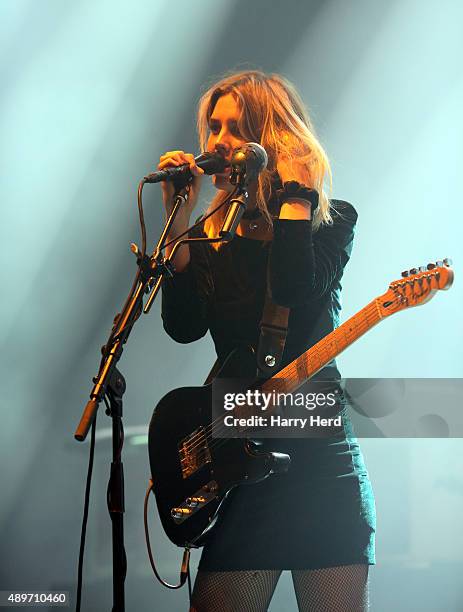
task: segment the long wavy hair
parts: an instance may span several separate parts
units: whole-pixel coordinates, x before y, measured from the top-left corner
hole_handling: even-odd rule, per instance
[[[198,105],[197,126],[201,150],[206,150],[209,131],[209,122],[218,98],[231,93],[237,102],[241,112],[238,127],[243,139],[261,144],[267,152],[269,161],[267,168],[259,175],[257,189],[257,206],[270,225],[273,217],[268,207],[276,177],[276,162],[279,155],[284,154],[290,161],[295,159],[306,167],[305,184],[319,192],[319,205],[313,219],[313,228],[315,232],[322,223],[328,224],[333,222],[330,212],[330,202],[325,192],[325,185],[327,181],[331,193],[332,181],[331,168],[326,154],[316,135],[308,114],[300,97],[291,83],[281,76],[254,70],[230,73],[213,85],[202,95]],[[204,229],[207,236],[216,236],[223,223],[226,207],[222,207],[218,212],[205,221]],[[223,201],[229,195],[223,191],[219,191],[208,206],[206,214]]]

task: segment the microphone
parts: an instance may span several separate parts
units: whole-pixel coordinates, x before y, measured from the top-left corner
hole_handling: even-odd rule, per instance
[[[226,161],[220,154],[204,152],[194,158],[198,167],[204,170],[205,174],[211,175],[224,172],[227,165]],[[180,177],[187,177],[191,176],[191,173],[188,162],[179,166],[168,168],[149,174],[143,178],[146,183],[157,183],[163,181],[170,181]]]
[[[231,165],[232,171],[230,179],[230,183],[237,185],[240,191],[238,195],[231,200],[228,210],[225,216],[223,224],[219,234],[225,241],[231,240],[234,236],[243,214],[246,209],[248,196],[247,189],[248,184],[256,179],[259,173],[266,168],[268,161],[268,157],[264,148],[260,144],[249,142],[235,149],[232,154]]]
[[[268,163],[268,156],[265,150],[259,143],[249,142],[233,150],[231,162],[232,173],[230,179],[231,184],[236,184],[244,180],[245,185],[257,179],[258,174],[266,168]]]

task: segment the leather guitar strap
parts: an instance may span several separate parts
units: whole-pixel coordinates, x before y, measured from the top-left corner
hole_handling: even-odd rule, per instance
[[[267,285],[262,317],[259,325],[260,329],[260,336],[257,351],[257,367],[260,375],[266,377],[270,377],[279,370],[284,350],[287,334],[289,314],[290,309],[276,304],[272,299],[270,291],[270,273],[268,264],[267,269]],[[209,384],[214,379],[220,368],[218,360],[216,360],[204,384]]]
[[[270,272],[268,264],[267,269],[267,288],[262,316],[260,324],[260,335],[257,352],[257,366],[260,374],[266,377],[271,376],[279,370],[284,350],[287,335],[288,323],[290,309],[276,304],[272,299],[270,289]]]

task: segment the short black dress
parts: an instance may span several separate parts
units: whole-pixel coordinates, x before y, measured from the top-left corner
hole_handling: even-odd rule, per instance
[[[268,265],[272,297],[276,303],[290,308],[287,339],[283,356],[283,365],[288,364],[333,330],[339,324],[341,277],[351,252],[357,213],[348,202],[332,200],[333,224],[320,226],[317,232],[312,232],[312,221],[275,219],[273,240],[267,242],[237,236],[218,251],[205,243],[190,244],[191,261],[186,270],[163,283],[162,316],[165,330],[176,341],[184,343],[198,339],[210,331],[220,362],[238,345],[257,345],[265,292]],[[316,569],[357,563],[374,564],[375,506],[369,478],[348,414],[345,408],[342,412],[342,431],[331,438],[317,439],[264,440],[264,448],[287,453],[291,456],[291,466],[287,473],[271,476],[261,483],[236,487],[229,495],[214,530],[204,548],[199,565],[200,570],[219,571],[274,569]],[[318,378],[337,379],[341,376],[334,361],[317,374]],[[200,226],[191,231],[190,236],[205,235]]]

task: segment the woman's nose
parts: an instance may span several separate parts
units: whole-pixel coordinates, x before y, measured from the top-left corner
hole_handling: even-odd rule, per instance
[[[215,144],[215,148],[218,153],[224,157],[226,157],[228,154],[230,150],[230,145],[224,142],[216,142]]]

